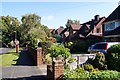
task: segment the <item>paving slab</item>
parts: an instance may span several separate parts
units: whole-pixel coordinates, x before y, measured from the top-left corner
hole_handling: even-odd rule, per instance
[[[15,78],[13,79],[20,78],[24,78],[28,77],[37,76],[38,77],[42,75],[46,76],[47,74],[47,70],[45,66],[44,68],[40,66],[39,67],[37,66],[12,66],[10,67],[2,67],[2,77],[3,79],[8,78],[10,79]]]

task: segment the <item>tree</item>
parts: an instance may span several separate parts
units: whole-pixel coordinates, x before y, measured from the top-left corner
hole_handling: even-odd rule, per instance
[[[43,30],[44,30],[48,37],[51,37],[52,35],[50,32],[49,28],[46,26],[43,25],[41,26]]]
[[[20,24],[19,20],[17,18],[10,16],[1,16],[0,22],[1,24],[0,23],[1,28],[2,29],[0,29],[2,33],[0,34],[2,34],[2,38],[1,41],[4,45],[8,46],[8,43],[10,43],[10,41],[15,39],[15,32],[13,31],[19,32],[18,27],[19,29]]]
[[[80,21],[78,20],[74,20],[68,19],[66,25],[66,27],[70,27],[71,24],[80,24]]]
[[[36,46],[37,45],[39,41],[46,41],[48,36],[47,37],[47,33],[46,35],[47,31],[45,33],[45,30],[47,30],[47,27],[46,26],[42,26],[41,23],[41,17],[35,14],[27,14],[21,17],[23,18],[21,19],[22,23],[20,29],[21,27],[20,31],[21,29],[21,35],[22,35],[21,39],[24,43],[28,41],[31,43],[32,43],[32,45]]]

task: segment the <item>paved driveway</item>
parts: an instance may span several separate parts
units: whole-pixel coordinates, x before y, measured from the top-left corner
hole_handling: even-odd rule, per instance
[[[0,55],[6,53],[11,50],[13,49],[11,48],[0,48]]]

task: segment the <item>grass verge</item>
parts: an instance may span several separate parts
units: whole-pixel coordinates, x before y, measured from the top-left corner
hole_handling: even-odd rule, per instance
[[[2,62],[0,65],[1,66],[11,66],[17,63],[17,59],[19,58],[19,53],[16,53],[15,49],[13,49],[7,53],[0,55],[0,62]]]

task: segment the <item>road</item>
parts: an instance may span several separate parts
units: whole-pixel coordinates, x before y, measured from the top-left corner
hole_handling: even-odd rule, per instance
[[[0,48],[0,55],[6,53],[11,50],[13,49],[11,48]]]

